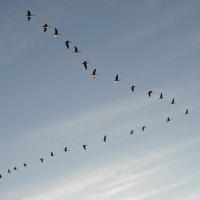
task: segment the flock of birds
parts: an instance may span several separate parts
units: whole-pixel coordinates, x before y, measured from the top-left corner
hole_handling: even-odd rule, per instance
[[[28,21],[30,21],[35,15],[29,10],[28,9],[26,16]],[[51,26],[50,27],[47,23],[42,26],[42,28],[44,33],[46,33]],[[56,27],[55,29],[54,27],[54,32],[51,34],[55,37],[57,37],[61,35]],[[93,79],[96,79],[97,75],[98,75],[96,71],[98,70],[94,69],[93,70],[91,74],[90,74]],[[91,64],[86,60],[85,60],[81,63],[87,71],[88,68],[88,64]],[[72,48],[71,47],[71,41],[68,40],[64,43],[66,47],[68,49]],[[120,81],[118,73],[114,78],[113,82],[117,84]],[[73,53],[77,54],[81,52],[81,50],[76,46],[74,46],[74,50]],[[155,91],[150,90],[147,93],[147,95],[150,99]],[[7,172],[9,174],[13,172],[11,171],[17,171],[18,169],[16,165],[13,169],[13,170],[8,169]],[[158,99],[162,100],[163,99],[167,97],[164,97],[163,93],[159,93]],[[88,145],[87,144],[83,144],[81,148],[85,151],[88,149]],[[136,86],[137,85],[133,84],[130,87],[130,89],[133,93],[135,90]],[[68,152],[69,150],[68,146],[65,146],[63,150],[64,152]],[[170,100],[170,104],[175,104],[175,98],[173,98]],[[41,157],[43,158],[37,159],[42,163],[44,163],[45,159],[45,158]],[[107,141],[107,135],[105,135],[102,140],[106,143]],[[135,130],[131,130],[129,134],[131,135],[131,136],[135,134]],[[167,116],[166,122],[168,122],[172,121],[172,118],[168,117]],[[189,114],[189,110],[187,107],[184,114],[187,115]],[[23,163],[22,166],[25,168],[27,168],[28,164],[27,163]],[[146,127],[144,124],[141,128],[142,131],[145,131]],[[56,155],[52,152],[50,152],[50,156],[53,157]],[[3,177],[2,173],[1,175],[0,173],[0,179],[4,178]]]

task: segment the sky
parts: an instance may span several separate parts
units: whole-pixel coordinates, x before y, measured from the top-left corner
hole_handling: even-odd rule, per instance
[[[0,200],[44,200],[75,200],[79,199],[88,200],[93,199],[116,200],[120,199],[129,200],[178,200],[199,200],[200,196],[200,156],[199,147],[200,143],[199,128],[200,96],[200,81],[199,76],[200,50],[199,1],[173,0],[108,0],[61,0],[57,1],[49,0],[27,0],[11,1],[1,0],[0,5],[0,120],[0,173],[3,177],[0,181]],[[29,23],[25,15],[29,9],[35,15]],[[61,35],[55,39],[52,35],[54,26],[58,29]],[[90,74],[96,67],[98,75],[95,81],[91,78]],[[47,32],[43,34],[42,27],[47,22],[51,27]],[[73,54],[73,46],[79,47],[82,52],[77,55]],[[89,60],[88,71],[81,64],[85,59]],[[112,82],[118,73],[120,81],[117,85]],[[66,40],[72,41],[68,51],[64,44]],[[129,88],[131,84],[135,84],[136,88],[133,94]],[[152,97],[148,98],[147,93],[149,89],[153,91]],[[163,100],[158,99],[161,92],[165,95]],[[83,151],[82,144],[87,144],[87,151]],[[173,97],[176,101],[175,105],[169,104]],[[67,153],[63,151],[66,144],[69,149]],[[169,123],[165,122],[167,117],[173,119]],[[107,134],[107,143],[101,140]],[[50,151],[54,152],[55,156],[50,158]],[[135,135],[128,134],[133,128]],[[22,167],[23,162],[27,163],[27,168]],[[18,166],[17,172],[13,171],[14,166]],[[184,114],[189,107],[189,115]],[[38,160],[44,158],[43,164]],[[12,174],[6,173],[9,168]],[[140,130],[145,125],[145,131]]]

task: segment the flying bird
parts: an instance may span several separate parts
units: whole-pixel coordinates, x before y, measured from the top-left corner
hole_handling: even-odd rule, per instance
[[[133,135],[134,134],[134,130],[131,130],[130,135]]]
[[[85,59],[82,63],[82,65],[85,67],[86,71],[89,63],[87,60],[86,61]]]
[[[186,115],[189,114],[189,109],[186,109],[185,113]]]
[[[64,149],[64,153],[65,152],[69,151],[67,147],[67,145]]]
[[[142,131],[144,131],[146,127],[147,126],[143,126],[142,129]]]
[[[74,46],[74,52],[73,53],[77,54],[81,52],[82,51],[77,48],[79,47]]]
[[[9,168],[7,172],[10,173],[11,173],[10,169]]]
[[[171,102],[171,104],[175,104],[176,103],[174,97]]]
[[[115,76],[114,83],[118,83],[120,81],[119,78],[118,74]]]
[[[103,139],[104,142],[107,142],[107,135],[105,135]]]
[[[65,41],[65,44],[68,50],[70,48],[69,45],[71,42],[69,41]]]
[[[171,121],[171,118],[169,116],[166,121],[169,122]]]
[[[149,98],[150,98],[153,92],[153,91],[150,90],[149,92],[148,90],[148,94]]]
[[[52,35],[55,37],[60,36],[58,35],[62,35],[58,32],[58,29],[56,28],[54,28],[54,33]]]
[[[25,162],[23,165],[26,169],[27,165]]]
[[[163,99],[163,94],[161,92],[160,95],[159,99]]]
[[[0,178],[1,180],[2,176],[0,173]]]
[[[28,10],[26,16],[28,21],[30,21],[33,16],[36,16],[32,14],[30,10]]]
[[[52,151],[50,155],[51,157],[55,156],[55,153],[54,155]]]
[[[43,164],[44,161],[44,158],[40,158],[40,160]]]
[[[98,74],[96,74],[96,69],[94,69],[92,73],[89,75],[91,75],[94,80]]]
[[[17,169],[17,167],[15,167],[12,169],[16,171]]]
[[[84,150],[86,150],[87,146],[88,145],[84,145],[82,146]]]
[[[134,92],[135,90],[136,84],[135,86],[134,84],[130,86],[131,91]]]
[[[45,24],[41,27],[43,27],[43,32],[47,32],[47,31],[50,26],[47,24]]]

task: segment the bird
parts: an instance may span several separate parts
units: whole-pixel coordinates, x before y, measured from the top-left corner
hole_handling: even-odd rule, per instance
[[[84,145],[82,146],[85,151],[86,149],[87,145]]]
[[[28,21],[30,21],[33,16],[36,16],[32,14],[30,10],[28,10],[26,16]]]
[[[150,99],[152,93],[154,92],[150,90],[149,92],[148,90],[148,95]]]
[[[10,173],[11,173],[10,169],[9,168],[7,172]]]
[[[47,30],[50,26],[47,24],[45,24],[41,27],[43,27],[43,32],[46,32]]]
[[[55,38],[56,37],[60,35],[62,34],[58,33],[58,29],[56,28],[54,28],[54,33],[52,34]]]
[[[15,167],[12,169],[16,171],[17,169],[17,167]]]
[[[134,130],[131,130],[130,135],[133,135],[134,134]]]
[[[144,131],[146,127],[147,126],[143,126],[142,129],[142,131]]]
[[[74,46],[74,52],[72,52],[76,54],[81,52],[82,51],[77,48],[79,47]]]
[[[161,92],[160,95],[159,99],[163,99],[163,94]]]
[[[134,84],[130,86],[131,91],[134,92],[135,90],[136,84],[135,86]]]
[[[174,97],[171,102],[171,104],[175,104],[176,103]]]
[[[40,158],[40,160],[43,164],[44,161],[44,158]]]
[[[67,40],[66,42],[65,40],[65,44],[68,50],[70,48],[69,45],[71,42]]]
[[[103,139],[104,142],[107,142],[107,135],[105,135]]]
[[[1,180],[2,176],[0,173],[0,178]]]
[[[186,109],[185,113],[186,115],[189,114],[189,109]]]
[[[166,121],[169,122],[171,121],[171,118],[169,116]]]
[[[115,76],[114,83],[118,83],[120,81],[119,78],[118,74]]]
[[[27,165],[25,162],[23,165],[26,169]]]
[[[96,74],[96,69],[94,69],[92,73],[89,75],[91,75],[94,80],[98,74]]]
[[[82,64],[85,68],[87,71],[87,67],[89,66],[86,66],[90,63],[86,60],[85,59],[82,63]]]
[[[55,153],[54,155],[52,151],[50,155],[51,157],[55,156]]]
[[[69,151],[67,147],[67,145],[64,149],[64,153],[65,152]]]

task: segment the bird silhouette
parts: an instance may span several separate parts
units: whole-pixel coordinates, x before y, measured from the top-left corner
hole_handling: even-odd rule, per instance
[[[189,114],[189,109],[186,109],[185,113],[186,115]]]
[[[54,33],[52,35],[55,37],[60,36],[58,35],[62,35],[58,32],[58,29],[56,28],[54,28]]]
[[[28,10],[26,16],[28,21],[30,21],[33,16],[36,16],[32,14],[30,10]]]
[[[169,122],[171,121],[171,118],[169,116],[166,121]]]
[[[52,151],[50,154],[51,157],[55,156],[55,153],[54,155]]]
[[[67,145],[64,149],[64,153],[65,152],[69,151],[67,147]]]
[[[144,131],[146,127],[147,126],[143,126],[142,129],[142,131]]]
[[[148,94],[149,98],[150,98],[153,92],[153,91],[150,90],[149,92],[148,90]]]
[[[96,74],[96,69],[94,69],[92,73],[89,75],[91,75],[94,80],[98,74]]]
[[[106,134],[103,138],[103,141],[106,142],[107,142],[107,136]]]
[[[7,172],[10,173],[11,173],[10,169],[9,168]]]
[[[43,27],[43,32],[47,32],[47,31],[50,26],[47,24],[45,24],[41,27]]]
[[[82,146],[85,151],[87,149],[87,145],[84,145]]]
[[[119,78],[118,74],[115,76],[114,83],[118,83],[120,81]]]
[[[17,167],[15,167],[12,169],[16,171],[17,169]]]
[[[25,162],[23,165],[26,169],[27,165]]]
[[[135,90],[136,84],[135,86],[134,84],[130,86],[131,91],[134,92]]]
[[[160,95],[159,99],[163,99],[163,94],[161,92]]]
[[[0,178],[1,180],[2,176],[0,173]]]
[[[130,135],[133,135],[134,134],[134,130],[131,130]]]
[[[77,54],[81,52],[82,51],[77,48],[79,47],[74,46],[74,52],[73,53]]]
[[[44,158],[40,158],[41,163],[45,162],[44,161]]]
[[[175,104],[176,103],[174,97],[171,102],[171,104]]]
[[[86,60],[85,59],[82,63],[82,64],[85,68],[87,71],[87,67],[89,66],[86,66],[90,63]]]
[[[68,50],[70,48],[69,45],[71,42],[67,40],[66,42],[65,40],[65,44]]]

